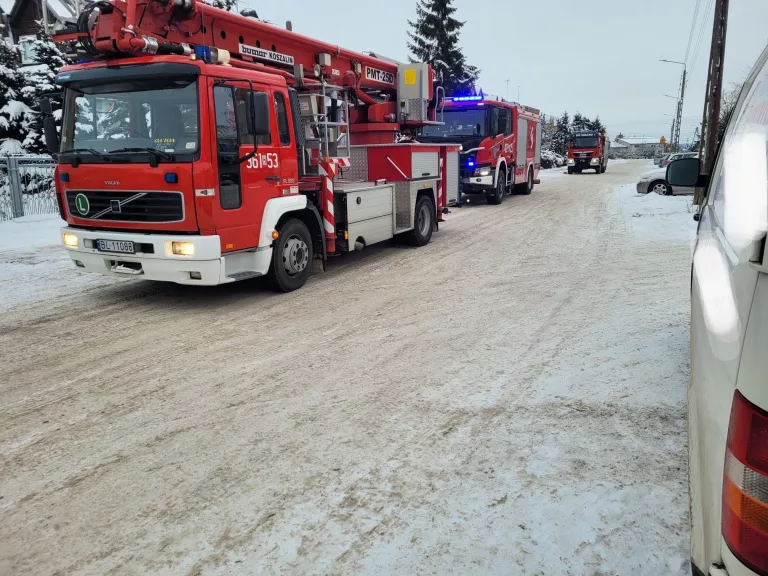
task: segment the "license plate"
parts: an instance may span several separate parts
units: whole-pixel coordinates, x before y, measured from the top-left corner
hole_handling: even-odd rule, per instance
[[[96,246],[99,251],[123,253],[127,253],[134,254],[135,252],[134,242],[130,241],[106,240],[96,240]]]

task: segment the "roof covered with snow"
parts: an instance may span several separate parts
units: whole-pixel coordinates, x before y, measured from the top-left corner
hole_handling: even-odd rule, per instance
[[[611,142],[610,144],[610,148],[626,148],[630,147],[617,141],[615,142]]]
[[[660,137],[644,136],[633,136],[631,137],[617,138],[617,142],[630,146],[635,145],[641,145],[660,144]]]
[[[76,5],[79,0],[44,0],[50,12],[57,20],[62,21],[68,20],[73,22],[76,18]],[[6,13],[11,14],[15,8],[19,7],[24,3],[31,0],[0,0],[0,8]]]

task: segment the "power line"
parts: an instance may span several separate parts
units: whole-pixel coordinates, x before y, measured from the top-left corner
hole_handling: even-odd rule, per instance
[[[707,29],[708,17],[714,5],[714,0],[708,0],[707,5],[702,15],[702,19],[699,34],[694,52],[694,55],[692,59],[691,70],[693,71],[697,62],[705,33]]]
[[[695,27],[701,2],[701,0],[696,0],[696,3],[690,30],[689,37],[684,60],[687,64],[694,33]]]

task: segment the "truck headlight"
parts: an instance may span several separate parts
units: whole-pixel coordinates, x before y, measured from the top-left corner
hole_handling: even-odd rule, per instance
[[[78,246],[78,240],[77,236],[71,233],[62,233],[62,239],[63,243],[67,248],[71,248],[76,249]]]
[[[191,242],[172,242],[172,250],[173,254],[177,255],[186,256],[194,256],[195,250],[194,244]]]
[[[480,177],[490,176],[491,172],[491,168],[489,167],[481,167],[476,169],[473,176]]]
[[[567,161],[567,165],[575,165],[575,159],[571,158],[568,158]]]
[[[593,158],[590,160],[590,164],[592,165],[596,165],[599,164],[600,161],[599,158]]]

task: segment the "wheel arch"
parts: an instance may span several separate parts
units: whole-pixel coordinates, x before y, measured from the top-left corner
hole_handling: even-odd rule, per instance
[[[416,202],[414,205],[414,227],[415,225],[415,220],[416,216],[415,209],[419,199],[423,197],[427,197],[432,203],[435,210],[435,228],[439,227],[438,226],[437,209],[437,201],[434,187],[429,187],[420,189],[417,193]]]
[[[263,212],[259,243],[260,248],[272,246],[273,242],[272,235],[273,231],[280,228],[288,219],[295,218],[304,222],[312,235],[315,254],[321,255],[324,260],[326,256],[326,248],[321,216],[316,206],[303,194],[272,198],[267,203]]]
[[[665,180],[660,179],[656,179],[649,182],[648,186],[647,191],[649,194],[653,192],[653,189],[656,184],[661,183],[668,187],[670,191],[671,189],[672,188],[667,185]]]
[[[291,219],[297,219],[303,222],[309,230],[312,236],[314,252],[316,256],[320,256],[323,261],[327,258],[324,230],[322,224],[322,218],[313,203],[309,202],[306,208],[300,210],[290,211],[283,213],[274,228],[278,230],[283,226],[285,222]]]
[[[503,167],[506,173],[509,169],[506,160],[502,155],[499,159],[496,166],[496,171],[495,171],[493,184],[494,188],[497,186],[499,175]]]

